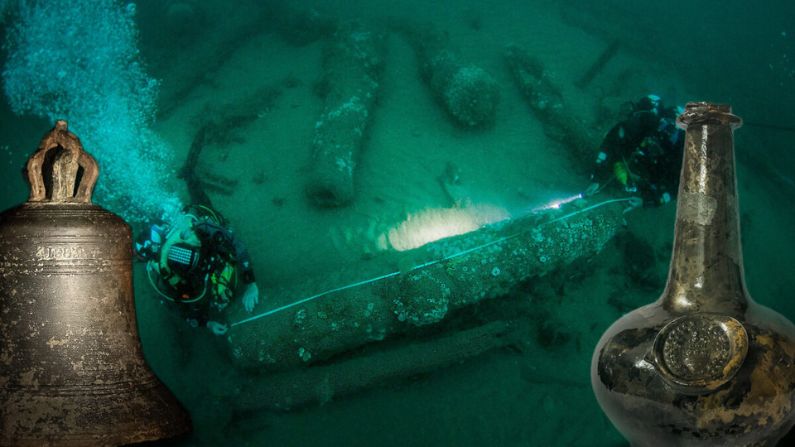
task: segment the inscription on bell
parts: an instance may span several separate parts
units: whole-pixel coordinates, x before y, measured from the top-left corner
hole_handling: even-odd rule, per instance
[[[98,246],[90,245],[66,244],[58,244],[56,245],[40,245],[36,247],[35,256],[36,260],[59,260],[82,259],[100,259],[101,251]]]
[[[180,404],[146,365],[138,337],[133,300],[131,231],[123,220],[91,202],[91,194],[99,170],[92,157],[84,152],[78,138],[68,130],[65,121],[59,121],[53,130],[45,136],[26,166],[32,192],[27,203],[0,213],[0,447],[28,447],[110,446],[138,444],[177,435],[190,430],[190,419]]]

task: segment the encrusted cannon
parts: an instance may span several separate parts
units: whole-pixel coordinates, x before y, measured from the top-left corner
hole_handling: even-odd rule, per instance
[[[565,147],[574,166],[585,173],[590,167],[590,162],[593,158],[596,140],[587,126],[576,118],[576,113],[565,101],[561,91],[553,82],[540,60],[518,46],[510,45],[506,50],[505,58],[510,72],[517,87],[521,92],[532,111],[543,125],[544,132],[549,138],[558,142]]]
[[[440,31],[428,25],[420,25],[405,21],[394,24],[394,28],[406,37],[416,52],[419,61],[421,77],[431,90],[440,104],[459,126],[467,128],[481,128],[493,125],[499,100],[499,90],[495,79],[480,66],[465,61],[451,43],[446,33]]]
[[[236,366],[260,372],[290,369],[324,360],[359,347],[441,322],[452,312],[483,300],[502,296],[524,279],[545,274],[577,259],[597,253],[616,232],[623,221],[623,200],[616,199],[583,209],[570,205],[488,225],[473,232],[440,240],[412,250],[384,252],[369,262],[380,266],[395,265],[399,267],[390,273],[367,271],[367,266],[357,269],[356,273],[370,276],[367,280],[352,281],[346,286],[329,286],[328,281],[307,279],[303,284],[328,290],[296,301],[286,299],[285,294],[296,294],[295,290],[276,291],[272,302],[293,302],[255,316],[240,313],[232,316],[233,324],[226,338],[227,347]]]
[[[373,114],[380,85],[384,48],[384,35],[364,29],[359,25],[350,23],[340,27],[325,47],[323,58],[323,75],[319,89],[325,100],[323,111],[316,122],[312,146],[313,152],[307,192],[313,203],[325,207],[346,205],[354,198],[354,172]]]

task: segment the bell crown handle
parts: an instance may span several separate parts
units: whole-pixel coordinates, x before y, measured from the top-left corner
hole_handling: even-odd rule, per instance
[[[91,203],[91,195],[99,173],[98,165],[93,157],[83,150],[83,146],[77,136],[68,130],[66,121],[58,120],[55,124],[54,128],[43,137],[36,151],[28,160],[26,170],[31,189],[28,201],[43,203]],[[47,194],[45,176],[52,179],[51,194]],[[51,172],[43,172],[49,154],[53,163],[48,168]],[[75,187],[80,167],[83,171],[79,184]],[[49,153],[54,150],[54,154]]]

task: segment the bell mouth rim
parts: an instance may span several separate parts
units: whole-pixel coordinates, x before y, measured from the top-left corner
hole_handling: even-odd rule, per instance
[[[744,326],[739,321],[732,317],[720,314],[700,313],[677,317],[666,324],[655,337],[652,350],[655,365],[662,378],[670,385],[683,393],[692,394],[701,394],[715,390],[733,379],[742,366],[747,355],[749,345],[747,332]],[[686,330],[687,323],[699,325],[702,330],[713,329],[720,332],[723,342],[728,343],[728,355],[720,364],[717,372],[713,374],[697,374],[693,377],[684,377],[676,372],[670,365],[670,356],[666,354],[666,346],[673,332],[677,330]]]

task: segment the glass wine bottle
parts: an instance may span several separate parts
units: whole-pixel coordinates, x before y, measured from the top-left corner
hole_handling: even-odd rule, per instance
[[[778,313],[755,302],[746,290],[741,249],[733,140],[733,130],[742,123],[729,106],[700,102],[689,104],[676,123],[686,130],[684,158],[678,197],[674,243],[667,284],[659,299],[620,318],[603,335],[594,352],[591,369],[592,386],[598,401],[612,422],[633,446],[773,446],[795,423],[795,326]]]

